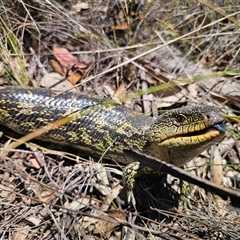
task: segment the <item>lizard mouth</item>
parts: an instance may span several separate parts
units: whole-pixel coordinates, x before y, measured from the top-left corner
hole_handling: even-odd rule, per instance
[[[175,138],[178,142],[180,141],[176,139],[180,139],[178,138],[182,139],[180,140],[186,143],[188,142],[192,144],[192,145],[210,141],[212,141],[215,139],[216,141],[224,136],[226,129],[226,128],[224,123],[218,123],[214,125],[198,131],[196,131],[189,133],[176,136]],[[169,140],[171,141],[170,138]]]
[[[224,123],[218,123],[214,125],[201,130],[191,132],[184,134],[180,134],[175,136],[169,137],[162,142],[172,142],[173,145],[184,145],[187,141],[190,145],[192,144],[193,146],[196,142],[196,144],[210,140],[216,139],[225,134],[226,128]]]
[[[194,136],[205,135],[209,134],[208,135],[216,134],[219,133],[220,134],[225,132],[226,130],[225,124],[223,123],[220,123],[216,124],[212,126],[205,128],[205,129],[193,132],[181,135],[179,136],[181,137]]]

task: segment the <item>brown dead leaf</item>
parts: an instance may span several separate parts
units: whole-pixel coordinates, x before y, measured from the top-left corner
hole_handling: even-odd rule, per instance
[[[15,232],[12,237],[12,240],[24,240],[28,239],[28,235],[31,230],[29,226],[26,226],[22,227],[18,226],[16,230],[15,228]]]
[[[55,197],[57,193],[58,192],[51,189],[46,186],[43,185],[39,182],[34,181],[30,181],[29,184],[29,186],[36,195],[40,200],[40,201],[45,202],[49,201]],[[26,197],[22,197],[26,204],[28,203],[30,205],[38,203],[38,201],[34,201],[36,200],[29,198],[27,195]]]
[[[4,181],[3,184],[0,184],[0,198],[3,199],[8,199],[8,203],[11,204],[16,200],[16,195],[13,193],[16,192],[18,190],[16,186],[16,185],[10,183],[6,181]]]
[[[62,82],[63,78],[59,73],[54,72],[44,75],[40,81],[41,86],[45,87],[46,88],[50,88],[54,90],[61,91],[68,91],[70,88],[72,92],[76,92],[78,91],[74,88],[73,87],[74,85],[69,81],[65,80],[63,81]],[[52,87],[53,86],[55,87]]]
[[[37,168],[35,169],[40,169],[41,167],[38,162],[36,158],[32,155],[30,155],[28,161],[31,163],[32,167]]]
[[[54,198],[56,196],[57,192],[58,191],[52,191],[48,190],[48,191],[46,190],[44,191],[43,191],[39,197],[42,202],[47,202]]]
[[[90,216],[82,216],[78,221],[78,222],[83,229],[87,229],[90,225],[95,225],[98,221],[99,220],[95,217],[94,216],[98,213],[96,213],[93,211],[92,211]]]
[[[124,82],[122,82],[118,88],[114,96],[115,97],[119,98],[123,98],[126,94],[126,90]]]
[[[93,210],[89,216],[84,216],[78,220],[79,223],[83,229],[87,229],[90,225],[95,226],[93,232],[94,234],[98,234],[102,236],[105,239],[109,239],[110,236],[115,229],[119,226],[121,222],[126,222],[126,220],[127,216],[125,212],[119,209],[113,209],[105,212],[101,212],[98,210]]]
[[[62,66],[59,64],[59,62],[53,59],[52,60],[51,58],[50,63],[53,68],[54,72],[56,72],[62,75],[66,74],[65,73]]]
[[[234,93],[229,93],[228,95],[222,96],[227,100],[228,104],[233,104],[237,106],[239,109],[240,107],[240,98],[239,93],[238,91],[238,95],[234,95]]]
[[[124,65],[123,71],[123,75],[128,81],[132,81],[132,79],[134,79],[136,75],[136,69],[137,69],[135,65],[133,64],[129,64],[125,66]]]
[[[81,2],[81,1],[73,5],[72,6],[71,11],[72,9],[72,13],[77,13],[84,9],[89,9],[90,5],[87,1],[85,2]]]
[[[87,207],[85,206],[96,205],[97,203],[97,201],[93,198],[90,199],[89,197],[82,196],[76,199],[71,202],[66,201],[64,204],[64,206],[66,209],[70,209],[74,211],[79,211],[85,208]]]
[[[67,78],[71,83],[75,85],[77,83],[82,79],[83,75],[81,73],[77,72],[74,72],[70,73],[70,74]]]
[[[161,97],[155,98],[156,106],[158,108],[168,108],[173,105],[177,102],[182,102],[186,101],[186,97],[182,91],[177,93],[176,93],[169,96],[163,97]]]
[[[119,209],[114,209],[107,211],[106,214],[102,213],[97,216],[101,218],[96,224],[96,226],[94,230],[94,234],[99,234],[104,237],[107,238],[109,238],[113,230],[114,231],[119,225],[120,224],[112,222],[116,219],[121,221],[119,222],[126,221],[126,213],[123,211]]]
[[[199,62],[205,67],[209,67],[214,65],[215,63],[215,61],[217,57],[214,53],[209,53],[208,55],[201,58]]]
[[[70,53],[67,49],[62,47],[58,47],[55,45],[53,45],[53,53],[56,58],[62,66],[73,68],[74,66],[74,69],[83,69],[87,68],[88,65],[81,61],[77,60],[77,58]]]
[[[216,100],[224,104],[231,105],[231,109],[234,106],[240,109],[240,82],[239,80],[234,78],[232,79],[229,78],[223,81],[220,81],[219,78],[208,78],[210,79],[203,80],[198,84],[207,91],[210,91],[211,96]]]
[[[113,31],[114,30],[127,30],[128,29],[128,25],[127,22],[123,22],[123,23],[116,25],[115,25],[111,27]]]
[[[67,75],[67,80],[71,82],[71,83],[75,85],[78,82],[82,79],[83,74],[81,72],[77,71],[73,71],[69,69],[66,67],[60,65],[58,61],[52,59],[51,61],[50,59],[50,62],[55,72],[56,72],[62,75]]]
[[[121,184],[117,184],[111,188],[111,190],[110,195],[109,193],[105,199],[106,205],[104,206],[103,204],[102,209],[103,210],[107,210],[109,208],[109,204],[111,204],[115,198],[116,200],[117,198],[122,190],[123,190],[123,186]],[[107,209],[104,208],[107,207]]]

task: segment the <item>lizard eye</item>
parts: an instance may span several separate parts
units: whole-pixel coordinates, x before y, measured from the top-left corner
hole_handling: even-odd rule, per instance
[[[180,114],[179,115],[178,114],[176,118],[179,123],[183,123],[186,119],[186,117],[184,115]]]

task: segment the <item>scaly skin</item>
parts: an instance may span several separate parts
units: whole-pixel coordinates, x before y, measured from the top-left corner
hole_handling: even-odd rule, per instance
[[[157,158],[164,161],[172,163],[177,166],[181,166],[199,154],[204,150],[222,139],[224,135],[223,117],[219,110],[215,107],[206,105],[186,107],[169,111],[161,115],[155,120],[149,116],[140,115],[123,106],[117,104],[113,105],[111,101],[105,103],[103,100],[74,93],[66,93],[60,94],[51,90],[36,88],[26,88],[5,86],[0,88],[0,123],[23,135],[32,132],[57,120],[70,115],[74,115],[73,120],[64,125],[50,131],[41,136],[40,139],[77,147],[85,152],[93,155],[100,156],[108,149],[104,157],[109,159],[113,159],[118,162],[131,165],[127,167],[124,173],[124,181],[128,192],[129,200],[133,201],[132,189],[134,185],[133,177],[138,175],[138,170],[141,164],[134,162],[137,160],[124,155],[122,150],[127,147],[132,147],[139,151]]]

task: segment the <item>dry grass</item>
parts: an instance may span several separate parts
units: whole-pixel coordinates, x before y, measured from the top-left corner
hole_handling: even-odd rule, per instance
[[[85,94],[122,100],[123,104],[139,112],[154,112],[190,104],[213,104],[219,106],[227,114],[238,114],[240,109],[239,100],[239,72],[240,62],[239,55],[240,35],[239,31],[240,5],[237,1],[175,1],[112,1],[108,0],[79,2],[80,6],[74,1],[1,1],[0,12],[0,76],[1,84],[40,86],[41,78],[54,70],[49,60],[54,59],[52,48],[54,44],[66,48],[80,60],[88,63],[88,69],[81,72],[82,80],[76,87]],[[87,161],[78,157],[81,153],[72,149],[52,146],[55,151],[44,149],[41,142],[41,147],[25,146],[13,151],[9,157],[0,157],[0,194],[1,204],[0,225],[1,239],[124,239],[198,239],[237,239],[240,226],[239,209],[226,206],[228,202],[218,200],[198,187],[191,186],[191,196],[195,198],[192,209],[177,209],[179,194],[178,186],[173,179],[165,181],[164,177],[153,177],[149,179],[140,179],[136,190],[137,206],[136,213],[126,205],[126,197],[121,185],[120,176],[123,166],[116,166],[111,163],[99,164],[93,161]],[[229,134],[217,148],[224,163],[224,184],[239,188],[239,140]],[[206,151],[187,166],[192,172],[204,178],[210,179],[209,159],[214,157],[213,151]],[[227,126],[239,136],[239,124],[231,120]],[[1,144],[6,144],[7,139],[3,136]],[[40,168],[34,163],[40,161]]]

